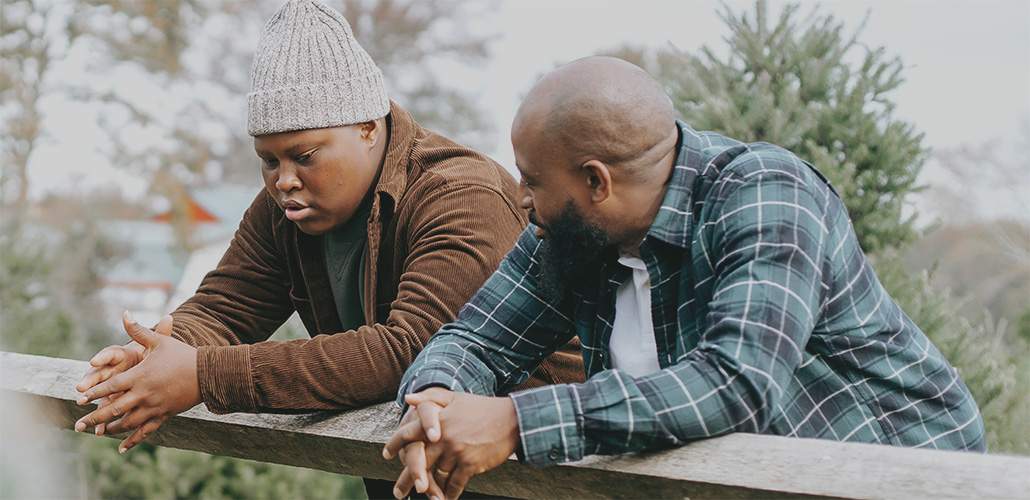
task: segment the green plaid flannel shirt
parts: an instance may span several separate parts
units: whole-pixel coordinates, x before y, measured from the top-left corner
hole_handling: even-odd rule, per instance
[[[746,144],[709,132],[696,132],[681,121],[678,157],[661,208],[639,250],[650,275],[653,321],[660,371],[636,378],[611,367],[609,343],[615,311],[615,291],[631,273],[612,258],[598,273],[598,282],[570,292],[562,301],[545,300],[537,290],[539,240],[531,228],[525,231],[499,268],[463,309],[433,337],[403,377],[398,399],[433,385],[483,395],[503,394],[524,381],[545,356],[577,334],[582,342],[587,382],[547,386],[512,393],[521,433],[521,458],[537,466],[576,460],[588,454],[612,454],[669,447],[734,431],[933,448],[985,451],[985,436],[979,409],[957,372],[885,291],[862,251],[842,201],[819,172],[787,150],[765,143]]]

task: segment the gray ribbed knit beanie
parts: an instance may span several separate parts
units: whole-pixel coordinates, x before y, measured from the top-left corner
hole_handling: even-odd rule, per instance
[[[314,0],[289,0],[266,24],[251,68],[251,92],[248,96],[248,133],[253,136],[305,129],[330,127],[354,124],[381,118],[389,112],[389,102],[380,70],[354,38],[350,25],[339,12]]]

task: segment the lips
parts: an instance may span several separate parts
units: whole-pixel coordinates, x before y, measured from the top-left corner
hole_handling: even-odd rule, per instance
[[[303,204],[293,200],[287,200],[282,204],[286,217],[290,220],[295,222],[305,218],[311,215],[313,211],[313,209]]]

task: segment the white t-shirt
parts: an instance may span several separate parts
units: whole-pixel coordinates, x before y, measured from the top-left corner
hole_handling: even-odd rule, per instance
[[[632,278],[623,283],[617,290],[614,324],[609,343],[609,349],[612,367],[623,371],[634,377],[650,374],[660,369],[658,358],[651,311],[650,278],[645,264],[639,257],[623,256],[617,261],[632,270]]]

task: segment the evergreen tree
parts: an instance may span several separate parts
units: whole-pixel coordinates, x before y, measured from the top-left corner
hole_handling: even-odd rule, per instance
[[[908,242],[916,236],[912,217],[902,215],[906,197],[917,189],[916,179],[928,152],[914,126],[894,117],[890,93],[903,83],[901,60],[888,56],[884,48],[868,49],[857,40],[862,28],[849,33],[841,20],[815,11],[805,19],[799,19],[799,5],[787,5],[776,18],[771,17],[765,1],[758,1],[753,12],[737,14],[725,6],[720,14],[730,32],[726,39],[729,54],[721,58],[713,48],[704,46],[696,56],[671,48],[654,51],[624,48],[612,53],[641,65],[663,82],[683,118],[695,128],[717,131],[746,142],[763,141],[783,146],[818,166],[843,196],[863,248],[870,254]]]

